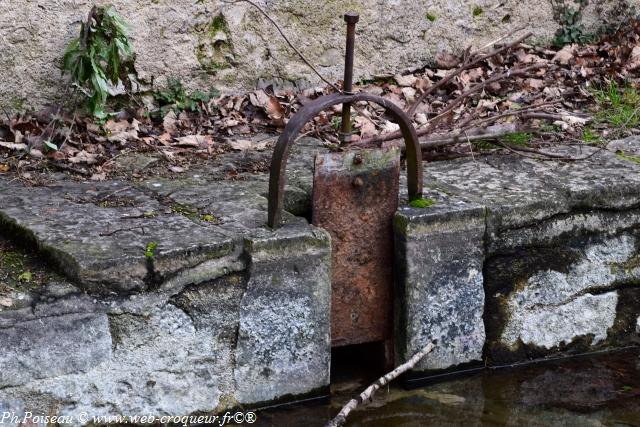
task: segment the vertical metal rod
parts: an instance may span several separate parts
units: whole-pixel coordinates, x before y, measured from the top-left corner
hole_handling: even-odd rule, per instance
[[[344,76],[343,91],[346,95],[351,95],[353,88],[352,84],[353,78],[354,55],[355,45],[355,31],[356,25],[359,20],[359,14],[351,12],[344,15],[344,19],[347,24],[346,50]],[[343,143],[351,142],[352,131],[351,122],[351,103],[344,103],[342,107],[342,117],[340,137],[340,141]]]

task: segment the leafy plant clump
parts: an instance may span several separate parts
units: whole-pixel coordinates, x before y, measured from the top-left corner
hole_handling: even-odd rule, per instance
[[[87,105],[92,115],[99,119],[106,119],[105,107],[109,94],[109,84],[116,86],[121,82],[127,90],[131,90],[131,82],[128,76],[135,72],[133,65],[135,56],[127,34],[128,26],[124,20],[120,17],[112,6],[100,7],[94,6],[89,14],[86,22],[82,23],[79,37],[71,41],[65,51],[63,59],[63,72],[69,74],[73,82],[88,98]]]
[[[145,248],[145,257],[148,259],[153,259],[155,255],[155,251],[158,247],[158,243],[154,241],[149,243],[148,243]]]
[[[220,92],[216,89],[212,89],[207,92],[198,91],[188,92],[180,80],[176,78],[169,78],[167,82],[167,87],[154,93],[154,97],[160,108],[160,112],[162,116],[166,115],[169,111],[180,112],[185,111],[194,112],[198,112],[202,111],[205,104],[214,99],[220,97]]]
[[[592,42],[594,38],[594,35],[586,31],[582,21],[583,12],[589,3],[589,0],[576,0],[575,2],[571,0],[552,0],[554,19],[561,25],[555,36],[553,44],[558,47],[562,47],[568,44],[575,43],[582,44]],[[577,4],[577,9],[570,5],[571,4]]]

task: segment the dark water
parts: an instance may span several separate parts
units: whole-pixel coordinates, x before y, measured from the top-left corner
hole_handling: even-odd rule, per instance
[[[410,390],[395,387],[377,392],[373,403],[358,409],[351,414],[346,425],[374,427],[461,426],[640,426],[640,349],[571,359],[521,367],[482,371],[467,377]],[[358,382],[341,383],[333,387],[331,401],[263,411],[258,411],[258,426],[301,426],[306,427],[323,426],[349,399],[355,389],[358,393],[362,388]]]

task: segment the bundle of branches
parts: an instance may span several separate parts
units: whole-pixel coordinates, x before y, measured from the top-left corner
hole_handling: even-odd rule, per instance
[[[437,57],[438,69],[435,73],[427,68],[422,76],[405,78],[401,76],[395,78],[398,88],[391,87],[391,93],[402,94],[407,102],[406,111],[413,119],[423,147],[427,151],[457,144],[468,144],[472,141],[498,139],[518,133],[529,133],[540,127],[540,120],[570,125],[578,123],[584,124],[588,119],[582,114],[566,110],[560,91],[551,90],[544,80],[557,69],[552,60],[525,52],[525,48],[534,49],[521,44],[532,35],[528,33],[502,45],[496,45],[500,41],[508,39],[519,31],[515,31],[473,53],[468,48],[460,58],[443,54]],[[399,130],[378,135],[365,135],[358,144],[366,146],[398,141],[402,136]],[[415,97],[410,85],[414,79],[427,80],[418,84],[419,93]],[[555,56],[555,52],[549,51],[545,54]]]
[[[552,135],[549,129],[561,130],[565,137],[583,140],[584,127],[591,119],[590,113],[599,105],[597,88],[616,87],[617,82],[633,85],[640,69],[640,22],[632,21],[628,26],[592,45],[568,45],[558,51],[525,44],[531,33],[515,37],[521,30],[517,30],[473,53],[468,48],[461,57],[443,54],[437,56],[437,70],[427,69],[415,75],[395,76],[394,81],[386,86],[384,96],[406,106],[405,110],[413,119],[427,157],[456,150],[453,146],[469,151],[473,150],[471,142],[493,140],[510,149],[530,151],[508,141],[521,142],[533,133]],[[396,144],[401,135],[399,131],[390,131],[387,124],[366,130],[367,120],[360,119],[363,129],[360,145]],[[632,120],[632,114],[627,114],[626,127]]]

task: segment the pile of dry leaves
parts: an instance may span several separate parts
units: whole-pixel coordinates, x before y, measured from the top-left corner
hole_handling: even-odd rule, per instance
[[[433,159],[464,155],[486,148],[471,144],[477,141],[495,141],[504,148],[517,149],[522,146],[504,139],[505,135],[536,134],[544,136],[529,145],[548,144],[552,135],[581,140],[594,108],[594,89],[616,82],[634,86],[640,67],[640,23],[632,22],[629,26],[595,44],[566,46],[559,51],[526,44],[529,35],[515,31],[475,52],[468,49],[459,56],[441,53],[436,57],[435,66],[406,75],[382,76],[356,85],[356,91],[364,91],[387,98],[407,111],[412,118],[420,136],[426,158]],[[163,116],[153,112],[154,107],[126,109],[101,125],[55,106],[36,113],[25,113],[0,121],[0,173],[15,172],[27,179],[33,171],[65,170],[86,179],[102,180],[116,172],[115,160],[125,152],[153,153],[164,159],[168,173],[182,174],[193,162],[210,161],[226,151],[264,150],[268,148],[264,140],[256,142],[250,137],[258,133],[278,133],[300,107],[334,89],[319,87],[297,92],[270,87],[247,94],[219,96],[207,101],[198,101],[196,111],[181,111],[176,107]],[[355,144],[362,146],[393,144],[398,140],[398,126],[389,120],[378,106],[363,102],[354,105]],[[302,132],[336,145],[341,106],[337,107],[316,117]]]

